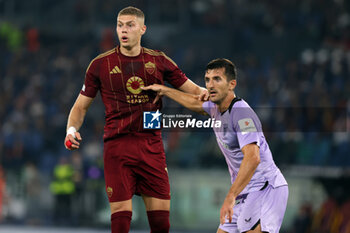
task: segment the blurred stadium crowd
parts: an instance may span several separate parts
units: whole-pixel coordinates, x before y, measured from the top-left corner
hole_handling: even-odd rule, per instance
[[[300,165],[350,167],[349,107],[350,79],[350,3],[342,0],[272,1],[227,1],[223,0],[191,1],[174,0],[164,1],[147,0],[132,2],[145,11],[148,31],[144,39],[144,46],[165,51],[194,82],[204,86],[203,71],[207,62],[217,57],[226,57],[233,60],[238,68],[238,81],[237,94],[248,102],[254,108],[261,119],[276,162],[280,166]],[[87,205],[81,212],[63,213],[58,206],[54,207],[55,200],[68,205],[79,205],[81,193],[88,193],[103,188],[102,155],[103,109],[102,102],[98,98],[90,109],[82,130],[84,142],[81,151],[70,154],[63,147],[66,121],[70,109],[83,83],[85,70],[91,60],[100,53],[114,47],[117,43],[114,31],[117,10],[132,3],[109,1],[44,1],[40,0],[28,1],[0,1],[0,164],[0,211],[2,202],[10,202],[13,196],[25,198],[25,203],[12,203],[16,207],[0,216],[8,216],[2,221],[35,224],[52,224],[52,209],[58,220],[71,220],[70,224],[90,224],[87,207],[92,210],[100,205],[101,196],[95,200],[87,199],[95,205]],[[226,168],[224,160],[215,144],[215,137],[211,134],[173,129],[164,132],[169,167],[190,168]],[[329,201],[323,204],[331,206],[337,214],[327,214],[304,205],[296,220],[297,226],[305,229],[290,229],[290,232],[310,232],[312,225],[312,232],[350,232],[348,201],[343,198],[343,202]],[[170,100],[164,100],[166,108],[182,111],[180,107]],[[55,182],[70,180],[67,189],[55,188]],[[75,201],[61,199],[64,195],[73,196]],[[5,182],[8,187],[4,193]]]

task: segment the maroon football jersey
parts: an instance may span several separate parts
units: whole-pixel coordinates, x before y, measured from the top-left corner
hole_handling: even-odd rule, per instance
[[[130,57],[121,54],[119,46],[98,56],[92,60],[86,71],[85,82],[80,94],[94,98],[99,90],[105,107],[105,116],[106,122],[104,132],[104,140],[112,138],[122,134],[137,132],[143,132],[157,134],[161,135],[159,130],[155,130],[143,129],[143,111],[155,111],[161,108],[161,100],[154,104],[152,103],[157,94],[151,91],[143,91],[140,87],[155,84],[162,84],[166,81],[176,88],[180,87],[187,79],[185,75],[172,60],[161,51],[153,50],[142,47],[141,52],[138,56]]]

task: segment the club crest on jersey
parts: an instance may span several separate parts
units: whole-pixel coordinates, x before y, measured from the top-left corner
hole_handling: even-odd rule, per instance
[[[145,65],[145,67],[146,71],[150,74],[153,74],[156,68],[156,65],[155,64],[151,62],[147,62]]]
[[[110,197],[111,198],[113,194],[113,188],[112,188],[108,186],[106,189],[106,190],[108,197]]]
[[[127,80],[126,86],[127,90],[133,94],[138,94],[142,92],[141,86],[142,87],[144,87],[144,83],[142,79],[136,76],[133,76]]]

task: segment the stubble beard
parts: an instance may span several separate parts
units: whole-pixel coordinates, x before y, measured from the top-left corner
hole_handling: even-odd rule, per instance
[[[214,100],[210,99],[210,101],[218,105],[219,105],[224,102],[224,101],[227,97],[227,93],[225,96],[225,93],[221,93],[220,95],[217,91],[217,94],[214,98]]]
[[[215,104],[219,105],[222,101],[221,100],[216,98],[215,100],[211,98],[208,99]]]

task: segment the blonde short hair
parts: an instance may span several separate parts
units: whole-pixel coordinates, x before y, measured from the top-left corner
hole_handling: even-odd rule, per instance
[[[144,20],[145,18],[144,13],[139,9],[135,7],[130,6],[125,8],[123,8],[120,12],[119,10],[118,17],[121,15],[133,15]]]

